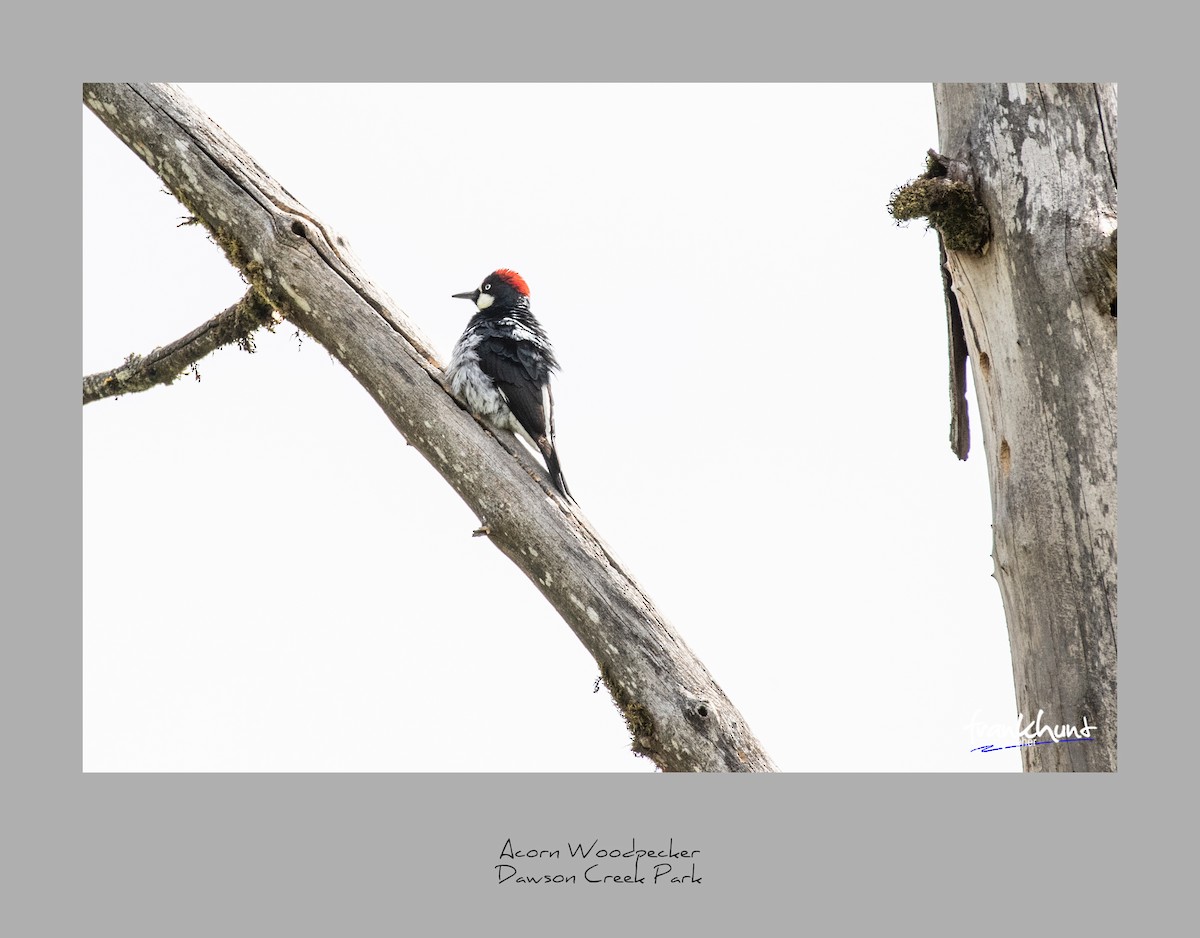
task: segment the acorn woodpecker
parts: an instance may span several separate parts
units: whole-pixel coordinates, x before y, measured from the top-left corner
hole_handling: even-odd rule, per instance
[[[527,440],[544,458],[551,480],[558,491],[573,501],[561,470],[554,438],[553,402],[549,375],[559,367],[546,334],[531,311],[528,284],[517,272],[502,267],[486,277],[478,289],[452,296],[473,301],[477,309],[454,348],[445,374],[451,390],[478,418],[497,430],[513,432]]]

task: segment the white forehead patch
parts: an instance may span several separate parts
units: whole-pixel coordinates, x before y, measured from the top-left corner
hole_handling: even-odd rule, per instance
[[[481,310],[485,309],[491,306],[494,300],[493,294],[489,293],[481,292],[476,302],[477,307]]]

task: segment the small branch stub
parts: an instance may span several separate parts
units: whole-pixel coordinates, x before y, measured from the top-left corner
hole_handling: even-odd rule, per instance
[[[898,223],[926,217],[930,225],[940,233],[947,250],[982,254],[990,238],[990,224],[987,213],[977,199],[969,167],[964,161],[943,156],[931,149],[928,153],[926,173],[894,191],[888,205],[888,211]]]

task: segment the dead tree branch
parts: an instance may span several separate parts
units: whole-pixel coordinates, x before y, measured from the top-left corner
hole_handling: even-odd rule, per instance
[[[85,376],[82,380],[82,401],[84,405],[104,398],[147,390],[158,385],[171,384],[196,363],[220,347],[235,343],[245,351],[253,352],[253,333],[260,328],[273,326],[274,310],[251,288],[240,300],[178,340],[154,349],[145,356],[131,354],[122,365],[105,372]]]

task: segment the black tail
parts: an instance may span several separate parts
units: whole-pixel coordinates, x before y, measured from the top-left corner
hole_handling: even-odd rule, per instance
[[[540,446],[551,480],[558,491],[571,502],[575,501],[568,488],[563,475],[555,447],[543,439],[544,446]]]

